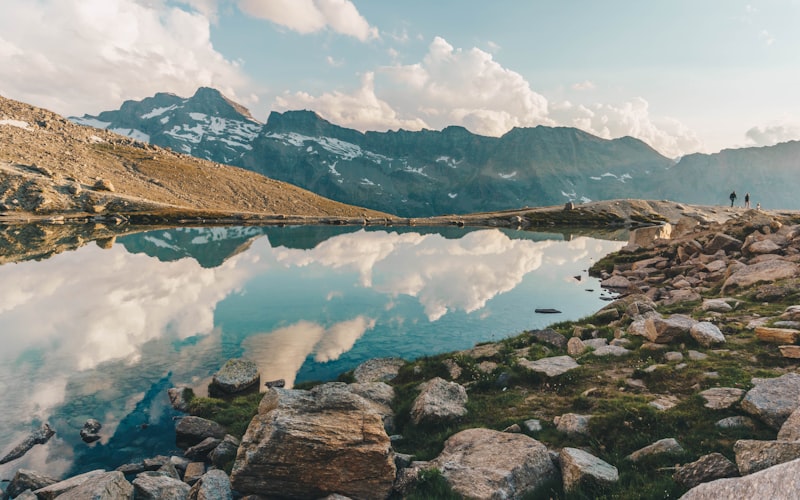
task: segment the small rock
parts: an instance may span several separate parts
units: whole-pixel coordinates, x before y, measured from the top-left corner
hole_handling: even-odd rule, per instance
[[[733,416],[731,417],[723,418],[715,423],[715,426],[721,428],[725,429],[742,428],[748,428],[750,429],[755,428],[755,424],[751,418],[744,416]]]
[[[566,355],[546,358],[535,361],[531,361],[523,358],[518,361],[519,365],[536,372],[542,373],[550,377],[554,377],[567,372],[580,366],[572,357]]]
[[[698,322],[691,327],[690,334],[699,344],[705,347],[725,343],[725,338],[724,336],[717,326],[709,322]]]
[[[571,491],[583,484],[588,483],[594,486],[606,486],[618,481],[619,477],[617,468],[598,458],[580,449],[564,447],[559,454],[559,461],[561,468],[563,484],[565,491]]]
[[[682,361],[683,359],[683,354],[679,352],[673,351],[664,354],[664,357],[667,362],[673,362]]]
[[[657,441],[651,444],[633,452],[627,458],[632,461],[636,462],[647,456],[660,455],[675,455],[683,453],[684,449],[680,445],[674,438],[666,438]]]
[[[105,179],[99,179],[93,184],[93,189],[99,191],[103,191],[114,192],[115,190],[114,186],[109,180]]]
[[[557,429],[559,431],[568,434],[576,434],[589,435],[589,422],[592,417],[591,415],[582,415],[571,413],[566,413],[568,414],[561,415],[556,423]]]
[[[464,387],[454,382],[449,382],[437,377],[421,385],[421,392],[413,402],[411,410],[412,421],[417,425],[424,423],[432,423],[450,421],[457,419],[465,415],[467,411],[465,405],[468,399],[466,391]]]
[[[405,363],[402,359],[396,358],[375,358],[367,361],[358,366],[354,371],[354,377],[355,381],[360,383],[373,382],[388,382],[396,377],[400,369]]]
[[[219,371],[212,377],[212,381],[209,387],[209,394],[214,395],[223,395],[239,393],[244,391],[259,384],[260,376],[256,363],[250,360],[242,359],[232,359],[227,361]]]
[[[542,430],[541,422],[537,419],[530,419],[523,422],[523,424],[528,432],[538,432]]]
[[[704,407],[716,410],[727,409],[739,402],[744,394],[744,390],[736,388],[713,388],[700,392],[700,395],[705,401]]]
[[[100,422],[95,419],[88,419],[84,424],[80,432],[80,436],[83,441],[87,443],[91,443],[97,441],[102,437],[98,433],[102,426]]]
[[[673,479],[679,484],[685,488],[693,488],[699,484],[723,478],[739,476],[739,471],[735,464],[720,453],[712,453],[701,457],[697,461],[677,467],[676,471],[673,475]]]
[[[189,410],[189,401],[193,398],[193,393],[192,389],[186,386],[181,386],[168,389],[168,395],[172,407],[176,410],[187,414]]]

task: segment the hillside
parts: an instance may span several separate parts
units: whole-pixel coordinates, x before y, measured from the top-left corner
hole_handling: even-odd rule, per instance
[[[8,217],[21,214],[96,214],[152,212],[190,215],[193,210],[227,213],[346,217],[383,214],[335,202],[291,185],[264,177],[254,172],[202,160],[107,131],[74,124],[54,113],[19,102],[0,97],[0,213]]]

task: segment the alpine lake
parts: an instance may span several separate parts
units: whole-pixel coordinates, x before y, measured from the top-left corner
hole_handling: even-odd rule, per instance
[[[545,233],[499,229],[392,227],[298,226],[191,227],[125,230],[101,234],[66,225],[0,226],[0,392],[0,458],[46,421],[57,432],[45,445],[36,445],[22,457],[0,466],[0,479],[7,480],[21,467],[59,477],[99,468],[111,469],[158,455],[183,454],[175,445],[175,419],[182,415],[170,406],[167,389],[186,384],[203,396],[214,373],[230,358],[248,358],[259,366],[262,389],[265,381],[284,379],[288,388],[299,382],[333,380],[372,357],[415,358],[463,349],[594,313],[612,298],[587,271],[595,261],[623,246],[629,237],[626,230],[598,232],[571,230]],[[90,417],[102,422],[99,441],[85,444],[78,433]],[[558,309],[552,314],[535,313],[536,309]]]

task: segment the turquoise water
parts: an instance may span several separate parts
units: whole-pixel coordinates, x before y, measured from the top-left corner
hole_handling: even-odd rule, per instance
[[[621,247],[624,242],[521,231],[444,229],[375,229],[325,227],[249,228],[184,228],[121,236],[110,250],[91,245],[47,259],[0,266],[0,335],[0,391],[5,397],[0,424],[0,457],[45,420],[56,429],[56,437],[17,460],[0,466],[0,479],[8,479],[22,466],[57,476],[101,467],[110,468],[158,454],[174,453],[174,411],[169,406],[165,390],[186,383],[202,394],[212,374],[230,357],[247,357],[258,363],[263,381],[284,378],[288,386],[306,380],[328,380],[372,357],[398,356],[406,359],[460,349],[595,312],[604,304],[599,283],[585,272],[594,260]],[[78,433],[87,418],[97,418],[103,425],[100,441],[89,446],[81,441]],[[535,315],[534,308],[557,308],[562,314]]]

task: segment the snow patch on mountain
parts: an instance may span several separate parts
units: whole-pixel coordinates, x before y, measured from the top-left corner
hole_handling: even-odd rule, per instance
[[[120,135],[126,136],[135,140],[143,142],[149,142],[151,136],[137,129],[127,128],[113,128],[109,131],[111,131]]]
[[[504,179],[511,179],[517,176],[517,171],[514,171],[510,173],[498,173],[499,176]]]
[[[24,129],[29,129],[29,125],[27,122],[19,120],[9,119],[3,119],[1,120],[0,121],[0,125],[7,125],[16,127]]]
[[[448,197],[452,199],[454,199],[459,195],[456,193],[448,193]]]
[[[149,112],[142,115],[141,116],[142,119],[148,119],[156,117],[161,115],[168,111],[175,109],[178,105],[172,105],[165,107],[159,107],[155,108]]]
[[[105,122],[95,118],[85,117],[70,117],[70,120],[77,124],[81,125],[88,126],[100,129],[106,129],[112,122]]]
[[[349,161],[354,159],[363,157],[379,165],[385,161],[392,161],[392,159],[383,155],[364,150],[358,145],[337,139],[328,137],[312,137],[293,132],[288,133],[266,133],[265,137],[277,140],[285,145],[301,148],[305,146],[308,153],[310,147],[313,150],[311,145],[306,146],[308,142],[314,143],[326,151],[339,156],[342,160]]]
[[[464,160],[459,160],[457,161],[452,158],[448,156],[440,156],[434,160],[438,163],[445,163],[448,167],[453,168],[457,168],[457,166]]]
[[[430,176],[423,171],[425,167],[421,167],[415,168],[406,165],[404,169],[405,172],[414,173],[425,177],[429,177]]]

